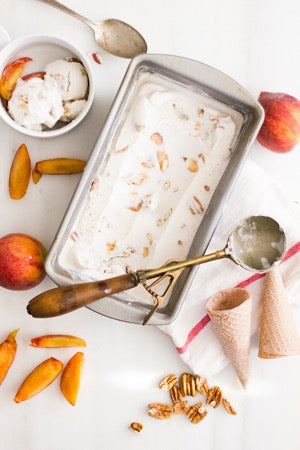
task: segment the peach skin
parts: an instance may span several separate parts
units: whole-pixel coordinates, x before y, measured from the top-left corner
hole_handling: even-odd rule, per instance
[[[78,337],[70,335],[45,335],[31,339],[31,342],[30,346],[40,348],[49,348],[70,347],[86,347],[86,342],[82,339]]]
[[[29,399],[39,393],[43,390],[54,381],[62,370],[63,366],[62,362],[52,357],[44,361],[33,370],[26,378],[20,387],[14,398],[15,403],[19,403]]]
[[[42,71],[37,71],[39,72],[34,72],[26,75],[22,77],[23,82],[24,81],[27,81],[33,78],[37,78],[44,79],[44,78],[46,74],[46,72]]]
[[[84,360],[84,354],[81,352],[77,352],[68,362],[62,374],[60,386],[63,394],[67,401],[73,406],[75,406],[78,394],[81,376]]]
[[[22,144],[17,151],[13,160],[12,165],[10,170],[9,183],[9,189],[10,197],[15,200],[18,200],[24,197],[27,191],[31,173],[31,162],[27,148],[25,144]]]
[[[28,62],[32,61],[32,59],[27,57],[23,57],[16,60],[10,63],[4,68],[0,81],[0,93],[1,97],[5,100],[9,100],[13,91],[18,80],[21,76],[25,67]]]
[[[19,330],[20,329],[16,329],[9,334],[4,342],[1,343],[0,348],[0,385],[1,385],[7,374],[14,360],[17,349],[17,343],[15,337]]]

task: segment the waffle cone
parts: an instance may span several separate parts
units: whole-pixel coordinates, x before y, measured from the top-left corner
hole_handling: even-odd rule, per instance
[[[288,300],[279,269],[277,268],[267,273],[265,277],[263,294],[262,299],[262,310],[260,330],[260,336],[258,356],[265,359],[277,358],[283,356],[294,355],[300,353],[300,339],[292,313],[292,309]]]
[[[244,289],[234,288],[221,291],[209,299],[207,303],[207,310],[217,335],[222,344],[226,354],[231,362],[240,381],[243,387],[246,388],[249,379],[250,369],[250,348],[251,302],[249,293]]]

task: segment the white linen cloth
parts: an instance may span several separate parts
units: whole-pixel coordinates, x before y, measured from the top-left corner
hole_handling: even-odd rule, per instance
[[[214,375],[221,371],[229,362],[207,316],[206,303],[210,296],[221,290],[235,286],[244,287],[249,291],[252,297],[252,335],[257,329],[260,310],[260,303],[263,281],[261,274],[254,274],[238,266],[229,260],[225,259],[207,263],[200,266],[177,319],[169,325],[160,328],[171,336],[179,354],[193,372],[207,377]],[[252,215],[265,215],[274,218],[285,231],[287,238],[287,251],[280,267],[289,300],[295,304],[300,303],[300,206],[294,201],[288,200],[280,190],[271,180],[267,174],[255,163],[249,159],[244,166],[218,226],[211,241],[207,253],[224,248],[229,235],[234,228],[242,219]]]

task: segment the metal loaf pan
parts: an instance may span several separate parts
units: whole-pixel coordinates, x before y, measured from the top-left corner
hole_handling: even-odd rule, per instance
[[[218,70],[197,61],[170,55],[149,54],[136,57],[130,64],[115,99],[102,131],[100,135],[54,241],[46,261],[46,269],[48,274],[56,284],[61,286],[75,283],[72,279],[63,271],[58,262],[59,255],[86,200],[93,180],[103,165],[108,155],[110,144],[114,138],[126,114],[126,109],[130,103],[135,84],[140,73],[144,71],[156,73],[192,90],[224,104],[240,114],[242,119],[234,140],[230,160],[221,177],[193,241],[188,257],[192,257],[205,253],[241,169],[246,159],[251,146],[261,126],[264,115],[262,107],[245,89],[232,79]],[[93,303],[89,308],[96,312],[111,318],[132,323],[141,324],[152,305],[127,301],[116,295]],[[176,285],[167,304],[158,310],[149,323],[155,325],[164,325],[174,320],[179,312],[195,274],[197,267],[184,271]]]

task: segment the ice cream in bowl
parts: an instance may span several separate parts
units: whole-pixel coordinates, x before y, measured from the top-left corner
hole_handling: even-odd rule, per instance
[[[27,135],[38,137],[52,137],[61,135],[72,129],[81,122],[90,109],[94,95],[94,78],[90,64],[86,56],[77,48],[67,42],[55,37],[47,36],[28,36],[11,42],[0,51],[0,93],[1,97],[0,108],[0,116],[8,124],[15,129]]]

